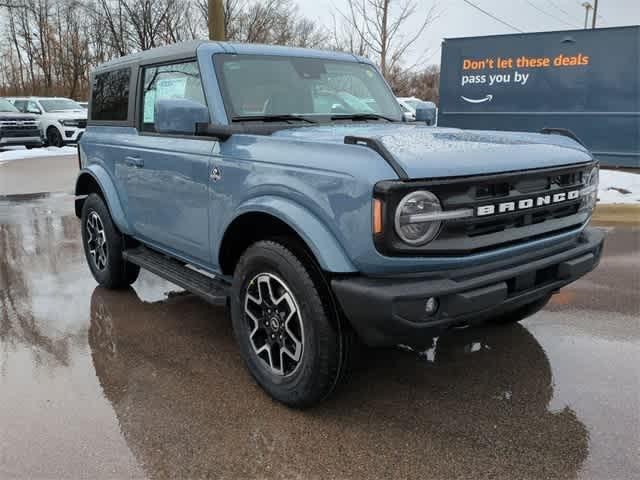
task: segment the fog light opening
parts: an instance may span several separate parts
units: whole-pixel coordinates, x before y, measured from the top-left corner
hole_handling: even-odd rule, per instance
[[[429,297],[426,302],[425,305],[425,312],[428,316],[432,316],[437,313],[439,306],[439,302],[437,298],[433,297]]]

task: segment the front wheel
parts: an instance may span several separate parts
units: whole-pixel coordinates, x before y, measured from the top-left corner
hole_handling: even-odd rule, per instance
[[[59,147],[59,148],[64,146],[64,141],[62,135],[58,129],[54,127],[50,127],[47,131],[47,141],[48,145],[52,146]]]
[[[233,329],[247,368],[260,386],[275,399],[289,406],[301,408],[311,406],[328,396],[337,384],[346,366],[350,344],[346,339],[349,334],[340,322],[328,290],[307,255],[293,250],[278,241],[260,241],[248,248],[239,261],[234,273],[231,306]]]
[[[124,260],[122,256],[124,241],[122,235],[112,221],[109,211],[104,201],[98,194],[92,193],[87,197],[82,208],[81,225],[82,239],[86,258],[94,278],[101,286],[112,289],[125,288],[131,284],[137,279],[140,268]]]

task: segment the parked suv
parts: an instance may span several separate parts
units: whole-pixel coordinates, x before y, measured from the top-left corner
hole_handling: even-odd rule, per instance
[[[20,145],[25,146],[29,149],[43,146],[37,119],[35,115],[21,113],[7,100],[0,98],[0,147]]]
[[[431,345],[433,337],[455,327],[488,321],[503,323],[519,321],[543,307],[553,293],[596,267],[602,251],[603,232],[587,227],[596,201],[599,168],[589,152],[567,132],[553,129],[537,134],[440,129],[424,124],[435,115],[432,109],[417,108],[418,123],[402,122],[402,112],[389,87],[371,61],[344,53],[213,42],[192,42],[143,52],[101,65],[92,75],[89,126],[79,145],[81,168],[74,192],[87,262],[99,285],[123,289],[136,280],[141,266],[218,305],[229,305],[233,329],[244,361],[256,381],[274,398],[296,408],[312,405],[330,394],[345,371],[356,340],[369,345]]]
[[[38,116],[41,131],[48,145],[61,147],[69,143],[76,143],[81,137],[86,127],[87,117],[87,111],[75,101],[66,98],[52,97],[9,97],[8,100],[22,112],[34,114]]]

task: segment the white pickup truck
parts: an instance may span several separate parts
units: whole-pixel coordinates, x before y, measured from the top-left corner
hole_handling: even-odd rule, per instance
[[[71,99],[56,97],[8,97],[7,99],[21,112],[34,114],[38,116],[41,132],[48,145],[61,147],[68,143],[74,143],[78,142],[86,127],[87,119],[87,110]]]

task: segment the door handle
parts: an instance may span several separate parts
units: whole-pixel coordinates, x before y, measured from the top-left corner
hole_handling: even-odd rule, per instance
[[[142,168],[144,165],[144,161],[138,157],[126,156],[125,159],[125,164],[136,168]]]

